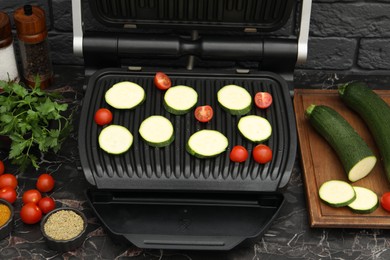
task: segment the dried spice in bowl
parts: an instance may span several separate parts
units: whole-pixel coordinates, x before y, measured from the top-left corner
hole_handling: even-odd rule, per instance
[[[7,223],[11,216],[11,212],[10,208],[6,205],[4,204],[0,204],[0,227],[1,227]]]
[[[13,228],[13,219],[14,213],[13,206],[7,201],[3,199],[0,199],[0,240],[1,240],[6,237],[10,234]]]
[[[87,225],[87,221],[85,215],[80,211],[76,209],[72,208],[68,208],[58,208],[52,211],[45,216],[41,223],[41,231],[46,240],[49,247],[50,248],[57,251],[68,251],[73,250],[80,246],[83,242],[85,238],[86,234],[85,233]]]

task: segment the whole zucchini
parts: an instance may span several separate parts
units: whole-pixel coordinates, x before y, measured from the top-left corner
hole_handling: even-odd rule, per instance
[[[369,174],[375,165],[377,160],[373,153],[366,143],[350,124],[335,110],[325,105],[316,105],[312,104],[306,109],[305,114],[311,124],[321,136],[323,136],[335,151],[339,158],[347,174],[348,178],[352,183],[363,178]]]
[[[379,149],[383,162],[387,178],[390,182],[390,108],[388,104],[363,82],[351,82],[353,83],[348,83],[340,87],[338,91],[340,96],[344,103],[360,115],[367,125]]]

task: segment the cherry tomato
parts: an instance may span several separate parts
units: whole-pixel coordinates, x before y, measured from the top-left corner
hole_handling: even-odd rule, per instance
[[[55,182],[53,177],[49,174],[45,173],[43,174],[41,174],[38,178],[36,184],[37,189],[41,192],[50,192],[54,187]]]
[[[0,176],[0,188],[7,186],[11,186],[14,190],[17,186],[18,182],[16,177],[15,176],[15,175],[7,173]]]
[[[207,105],[203,106],[198,106],[195,110],[194,114],[196,119],[201,122],[208,122],[212,119],[213,115],[213,110],[211,106]]]
[[[41,210],[35,203],[31,202],[24,205],[23,206],[20,211],[20,216],[22,221],[27,224],[33,224],[37,223],[41,220],[42,216],[42,212]]]
[[[259,144],[253,149],[252,154],[255,161],[259,163],[264,164],[272,160],[272,151],[268,146],[263,144]]]
[[[44,214],[46,214],[55,209],[55,203],[53,199],[49,197],[44,197],[38,202],[38,206]]]
[[[240,145],[236,145],[238,146],[234,146],[230,153],[230,159],[234,162],[244,162],[248,157],[248,152],[246,148]]]
[[[172,84],[170,79],[165,73],[161,72],[157,72],[154,78],[154,83],[157,88],[161,90],[166,90],[172,86]]]
[[[23,203],[26,204],[31,202],[37,204],[42,197],[40,192],[39,191],[35,189],[31,189],[24,192],[22,198]]]
[[[257,92],[254,99],[257,107],[263,109],[268,108],[272,103],[272,97],[270,93],[266,92]]]
[[[15,189],[9,186],[6,186],[0,189],[0,198],[5,200],[12,204],[13,203],[14,203],[17,197],[17,193],[16,193]]]
[[[109,109],[105,108],[101,108],[97,110],[95,114],[94,119],[96,123],[97,124],[103,126],[101,125],[105,125],[111,123],[113,117],[112,113]]]
[[[4,164],[2,160],[0,160],[0,175],[4,174],[5,169]]]
[[[390,212],[390,192],[387,192],[383,194],[380,200],[381,205],[384,210],[385,208],[385,210]]]

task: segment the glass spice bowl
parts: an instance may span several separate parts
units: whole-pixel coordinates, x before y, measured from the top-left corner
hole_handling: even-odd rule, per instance
[[[80,211],[74,208],[66,207],[62,207],[53,210],[46,215],[42,220],[40,226],[42,234],[44,237],[49,248],[56,251],[62,252],[71,251],[81,246],[84,241],[86,237],[87,220],[84,214]]]
[[[12,232],[14,221],[13,223],[14,211],[13,206],[7,201],[3,199],[0,199],[0,240],[1,240],[7,237]],[[2,218],[6,217],[5,218],[5,219]]]

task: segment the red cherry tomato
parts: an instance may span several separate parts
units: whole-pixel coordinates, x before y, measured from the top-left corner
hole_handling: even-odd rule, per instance
[[[95,114],[94,119],[96,123],[97,124],[103,126],[101,125],[105,125],[111,123],[113,117],[112,113],[109,109],[105,108],[101,108],[97,110]]]
[[[40,192],[39,191],[35,189],[31,189],[24,192],[22,198],[23,203],[26,204],[31,202],[37,204],[42,197]]]
[[[0,160],[0,175],[4,174],[5,169],[4,164],[2,160]]]
[[[234,146],[230,153],[230,159],[234,162],[244,162],[248,157],[248,152],[246,148],[240,145],[236,145],[238,146]]]
[[[22,221],[27,224],[33,224],[37,223],[41,220],[42,216],[42,212],[41,210],[35,203],[31,202],[26,204],[21,208],[20,212],[20,216]]]
[[[38,178],[36,184],[37,189],[41,192],[50,192],[54,187],[55,182],[53,177],[49,174],[45,173],[43,174],[41,174]]]
[[[260,92],[256,93],[254,100],[257,107],[263,109],[268,108],[272,103],[272,97],[270,93],[266,92]]]
[[[17,186],[18,182],[16,177],[15,176],[15,175],[7,173],[0,176],[0,188],[7,186],[11,186],[14,190]]]
[[[170,79],[165,73],[161,72],[157,72],[154,78],[154,83],[157,88],[161,90],[166,90],[172,86],[172,84]]]
[[[390,212],[390,192],[387,192],[383,194],[380,200],[381,205],[384,210],[385,208],[385,210]]]
[[[272,151],[268,146],[263,144],[259,144],[253,149],[252,154],[255,161],[259,163],[264,164],[272,160]]]
[[[53,199],[49,197],[44,197],[38,202],[38,206],[44,214],[46,214],[55,209],[55,203]]]
[[[213,115],[213,110],[211,106],[207,105],[203,106],[198,106],[195,110],[194,114],[196,119],[201,122],[208,122],[212,119]]]
[[[17,193],[16,193],[15,189],[9,186],[6,186],[0,189],[0,198],[5,200],[12,204],[13,203],[14,203],[17,197]]]

